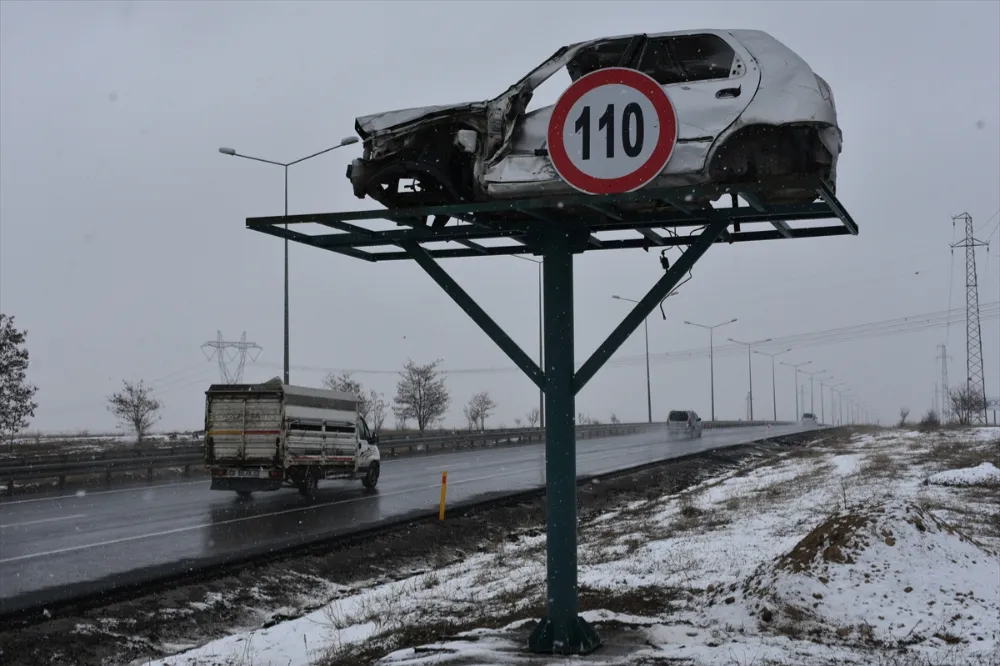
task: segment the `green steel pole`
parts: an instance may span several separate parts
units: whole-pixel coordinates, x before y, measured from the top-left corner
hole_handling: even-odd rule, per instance
[[[528,648],[535,652],[554,654],[585,654],[599,647],[600,640],[596,633],[578,614],[576,471],[575,431],[573,269],[573,257],[568,232],[552,229],[546,232],[543,248],[544,332],[547,497],[547,613],[529,639]]]

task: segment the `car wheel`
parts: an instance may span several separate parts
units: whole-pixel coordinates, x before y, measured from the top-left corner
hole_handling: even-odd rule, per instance
[[[365,475],[362,479],[363,487],[367,490],[374,490],[378,482],[380,474],[379,463],[373,461],[369,466]]]

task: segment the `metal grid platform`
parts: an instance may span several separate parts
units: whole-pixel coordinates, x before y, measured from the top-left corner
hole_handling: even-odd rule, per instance
[[[537,237],[539,225],[566,224],[587,234],[587,243],[577,251],[684,246],[696,241],[699,229],[723,220],[732,225],[715,241],[727,243],[858,234],[858,228],[826,182],[818,179],[785,180],[723,186],[695,186],[640,190],[626,194],[597,196],[584,194],[407,208],[247,218],[246,226],[253,230],[372,262],[413,259],[403,246],[414,244],[454,244],[460,247],[423,247],[432,258],[448,258],[541,253]],[[813,190],[817,196],[812,204],[763,206],[756,193],[777,187]],[[334,233],[307,234],[288,227],[306,224],[323,225]],[[396,228],[377,230],[358,224],[382,220],[394,223]],[[718,198],[717,205],[697,208],[686,202]],[[829,224],[814,226],[790,226],[790,222],[809,223],[828,220]],[[632,238],[601,237],[630,231]],[[719,206],[728,196],[731,206]]]

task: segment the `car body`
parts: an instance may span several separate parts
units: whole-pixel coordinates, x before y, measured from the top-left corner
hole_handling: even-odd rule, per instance
[[[671,410],[668,415],[667,424],[668,437],[688,437],[701,438],[703,429],[701,419],[694,410]]]
[[[678,138],[669,162],[647,187],[660,187],[786,180],[798,177],[821,177],[834,190],[842,139],[833,95],[828,84],[798,55],[766,32],[751,30],[694,30],[600,38],[564,47],[500,95],[490,100],[396,110],[357,117],[355,127],[364,144],[363,157],[353,161],[347,172],[357,198],[370,197],[390,208],[490,201],[576,193],[554,170],[547,151],[547,128],[554,104],[526,112],[534,90],[564,67],[572,80],[605,67],[631,67],[653,76],[664,88],[678,115]],[[758,194],[761,204],[809,203],[816,199],[816,189],[777,185]],[[685,207],[706,207],[721,194],[685,201]],[[643,210],[676,207],[670,202],[645,202]]]
[[[818,423],[818,420],[815,414],[811,413],[803,413],[802,418],[802,424],[812,424],[814,425]]]

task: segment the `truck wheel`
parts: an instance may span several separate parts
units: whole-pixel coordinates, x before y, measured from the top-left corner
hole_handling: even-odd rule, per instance
[[[376,486],[380,475],[379,464],[376,462],[372,462],[362,480],[363,487],[367,490],[373,490]]]
[[[248,491],[237,491],[237,497],[238,501],[243,502],[250,501],[252,497],[252,493]]]
[[[318,487],[318,476],[311,472],[307,472],[302,482],[298,483],[298,490],[301,495],[312,500]]]

